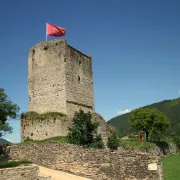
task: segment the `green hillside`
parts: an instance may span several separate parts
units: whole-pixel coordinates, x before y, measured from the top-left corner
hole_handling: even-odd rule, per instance
[[[7,144],[12,144],[12,143],[6,140],[7,139],[0,138],[0,145]]]
[[[169,100],[165,100],[160,102],[145,106],[142,108],[156,108],[162,112],[166,115],[167,115],[171,122],[171,126],[168,130],[168,132],[175,132],[180,135],[180,98],[176,98],[178,99]],[[122,135],[125,135],[130,133],[134,131],[130,128],[130,127],[128,123],[128,119],[131,113],[129,113],[115,117],[111,119],[106,123],[110,124],[112,126],[116,127],[117,130],[121,132]]]

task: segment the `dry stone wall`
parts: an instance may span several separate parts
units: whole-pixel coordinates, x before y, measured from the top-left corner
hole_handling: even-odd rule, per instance
[[[48,177],[39,175],[39,167],[36,165],[33,165],[29,166],[22,166],[11,168],[6,168],[0,169],[0,180],[51,180],[51,177]]]
[[[161,165],[161,159],[157,156],[153,156],[150,154],[131,151],[111,151],[108,149],[98,150],[100,149],[86,149],[77,146],[55,142],[50,143],[29,145],[14,145],[7,147],[6,151],[6,155],[13,159],[26,159],[31,161],[39,165],[42,165],[53,169],[65,171],[78,175],[88,177],[94,180],[163,180]],[[148,165],[154,163],[155,169],[148,170]]]

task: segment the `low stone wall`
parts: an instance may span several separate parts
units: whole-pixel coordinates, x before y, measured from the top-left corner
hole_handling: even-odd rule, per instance
[[[11,168],[6,168],[0,169],[0,179],[3,180],[51,180],[51,177],[40,176],[39,173],[39,167],[36,165],[31,165],[29,166],[22,166]]]
[[[86,149],[74,145],[55,142],[48,143],[29,145],[13,145],[6,148],[6,154],[11,158],[20,160],[24,159],[29,160],[36,164],[48,167],[53,169],[70,172],[74,174],[83,176],[88,177],[94,180],[143,180],[162,180],[162,176],[161,161],[160,157],[151,155],[147,153],[143,153],[131,151],[115,151],[113,152],[108,149]],[[156,169],[148,170],[148,165],[154,163]]]

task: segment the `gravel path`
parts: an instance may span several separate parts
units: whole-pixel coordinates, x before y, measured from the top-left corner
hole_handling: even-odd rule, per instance
[[[63,172],[59,171],[46,168],[45,167],[39,166],[40,174],[41,175],[47,176],[51,176],[51,179],[54,180],[91,180],[89,179],[78,176]]]

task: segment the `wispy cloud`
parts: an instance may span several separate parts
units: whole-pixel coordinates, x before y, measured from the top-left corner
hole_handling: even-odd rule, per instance
[[[120,111],[117,112],[118,116],[119,115],[125,114],[131,112],[131,110],[127,109]]]
[[[4,139],[12,143],[17,143],[17,141],[13,140],[15,139],[5,137],[1,137]]]

